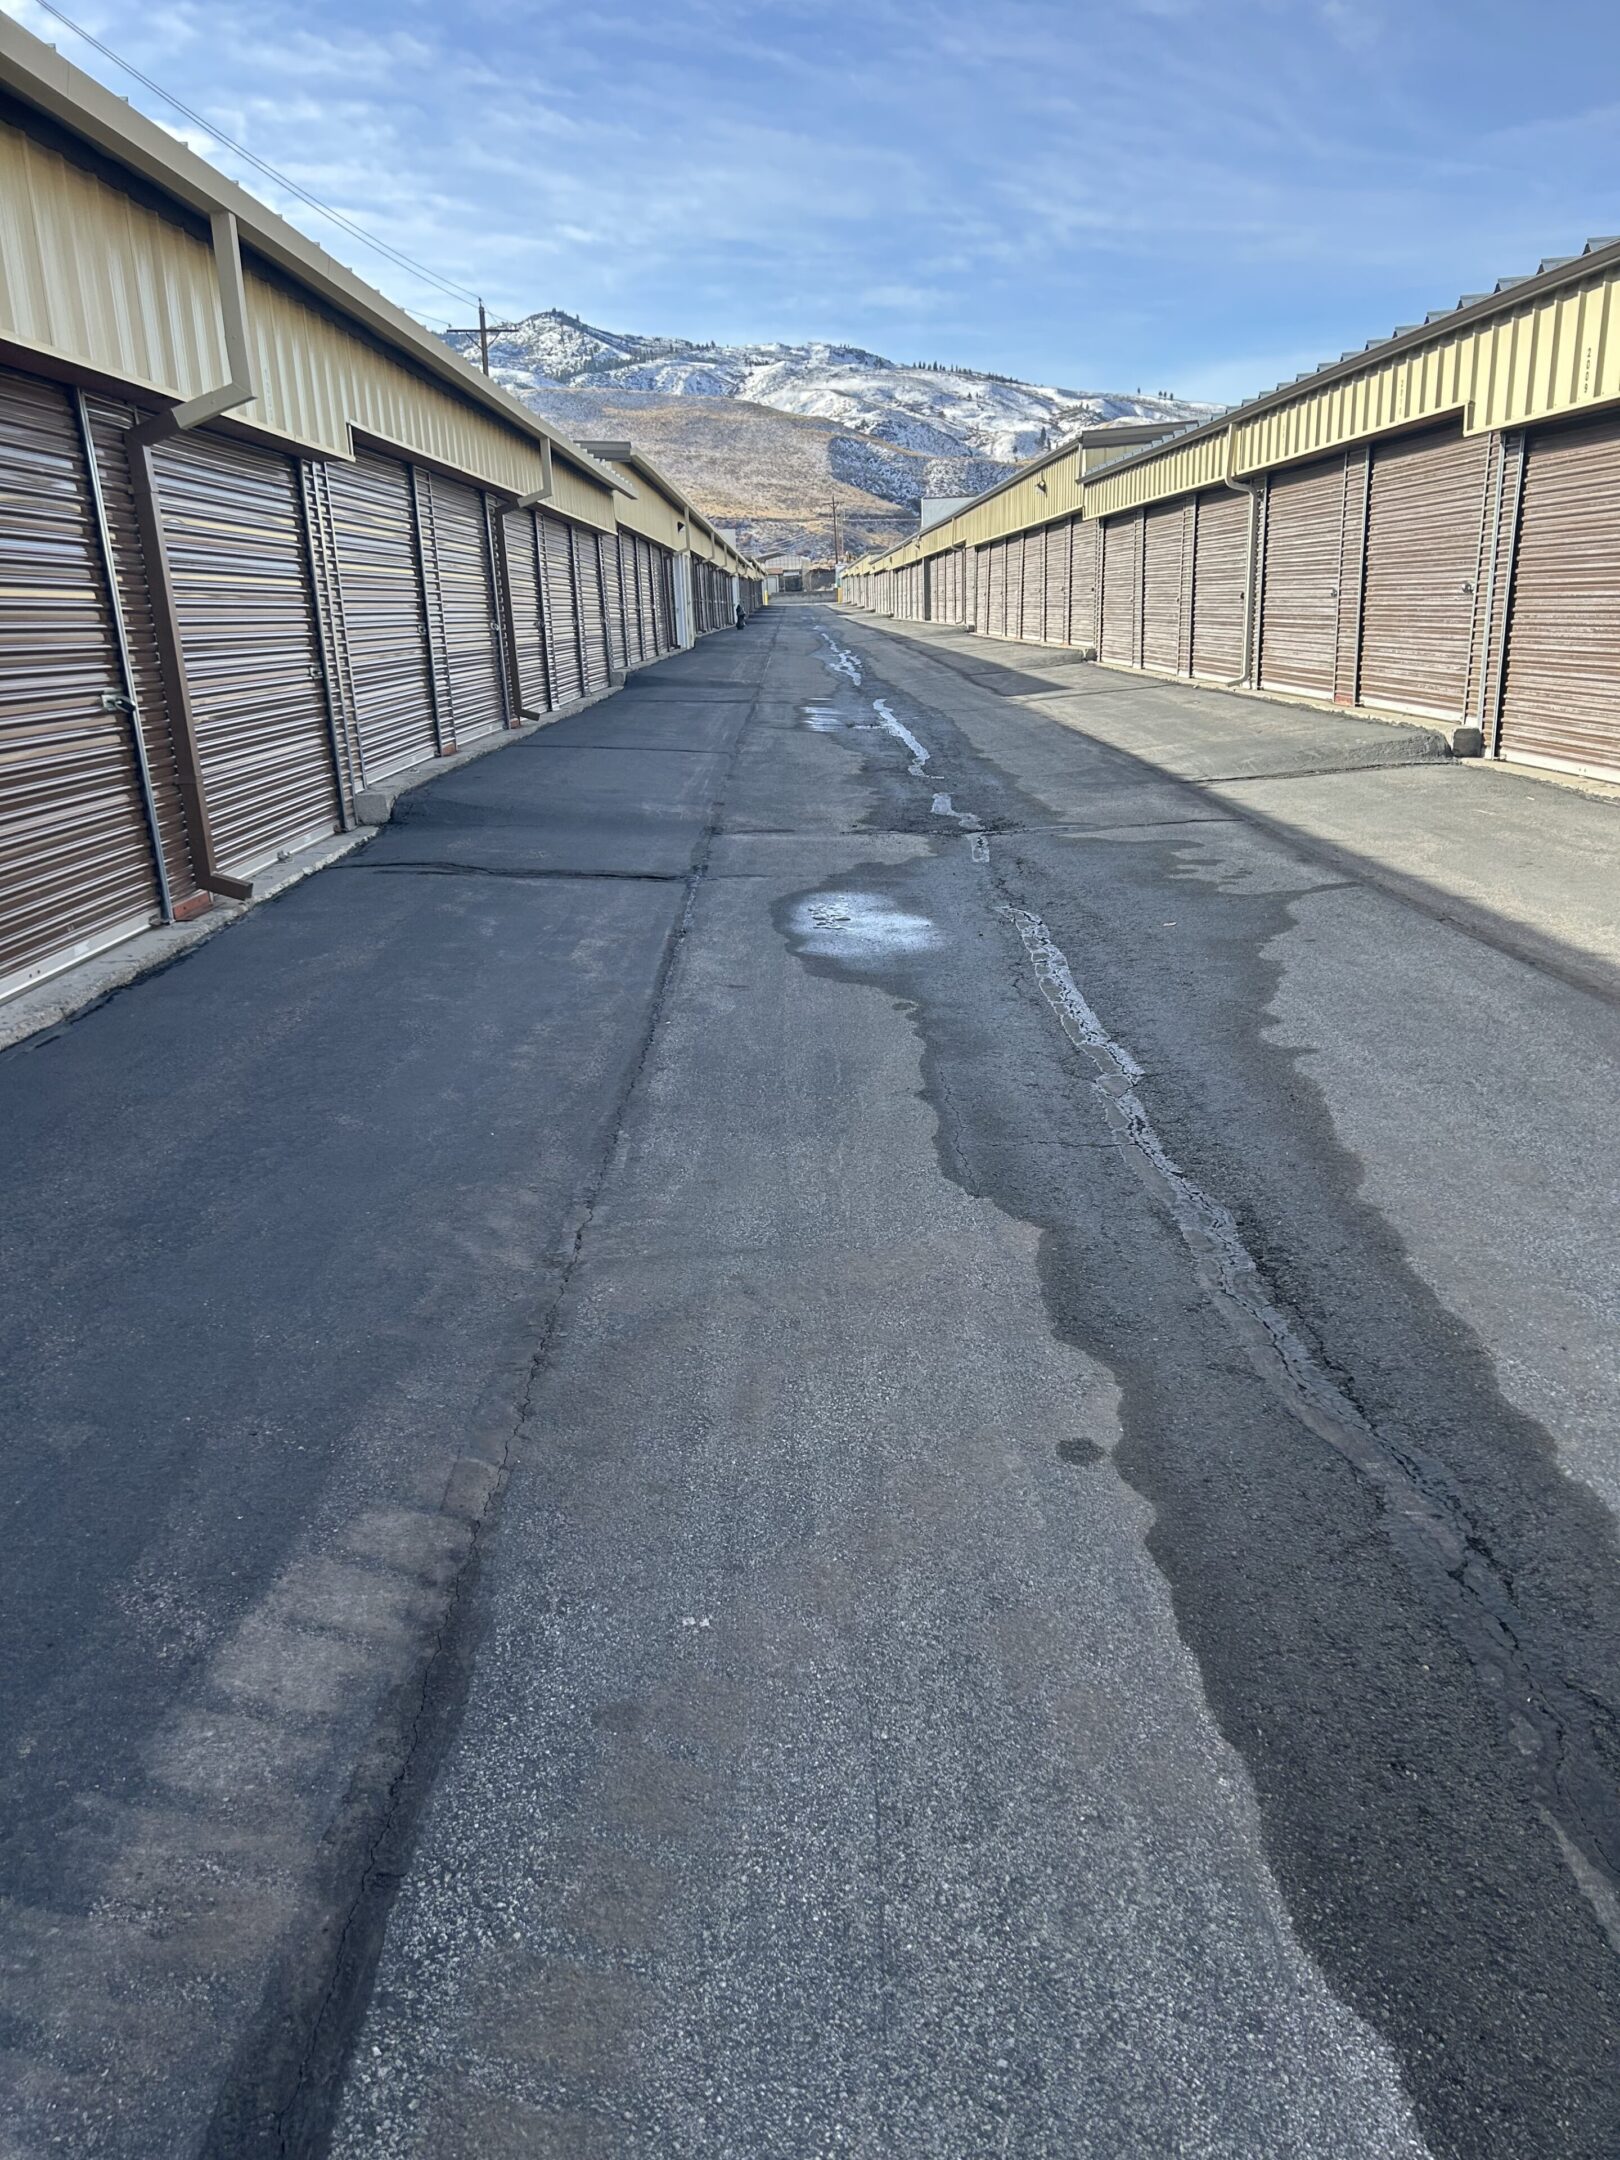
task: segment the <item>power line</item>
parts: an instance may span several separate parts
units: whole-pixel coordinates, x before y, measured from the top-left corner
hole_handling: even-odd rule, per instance
[[[183,102],[71,18],[51,0],[34,0],[34,4],[64,25],[152,93],[291,194],[359,240],[444,293],[480,304],[480,296],[440,276],[321,200],[277,168],[224,133],[217,125]]]

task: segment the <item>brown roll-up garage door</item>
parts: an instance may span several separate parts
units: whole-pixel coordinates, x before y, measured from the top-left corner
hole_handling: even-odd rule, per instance
[[[674,649],[671,579],[669,551],[649,541],[646,545],[656,648],[659,654],[666,654]]]
[[[325,468],[340,615],[363,780],[368,783],[436,755],[437,741],[410,473],[401,462],[361,450],[352,465],[333,460]]]
[[[1024,559],[1022,538],[1001,542],[1005,587],[1005,635],[1010,639],[1020,639],[1023,634],[1022,618],[1024,581]]]
[[[544,576],[544,601],[551,631],[555,699],[559,706],[574,702],[583,695],[584,683],[569,527],[561,521],[543,513],[540,518]]]
[[[618,541],[620,572],[621,604],[625,627],[627,665],[640,665],[647,656],[646,636],[641,614],[639,584],[634,535],[621,531]],[[872,604],[869,592],[865,603],[869,608]]]
[[[614,672],[622,677],[628,664],[621,580],[619,538],[615,533],[601,537],[600,548],[608,644],[609,665]]]
[[[537,527],[533,509],[508,510],[502,520],[506,576],[512,614],[512,634],[519,704],[524,713],[538,717],[551,710],[552,700],[540,586]]]
[[[1142,665],[1158,673],[1179,673],[1187,512],[1184,503],[1154,505],[1144,513],[1142,536],[1144,555],[1142,591]]]
[[[1069,619],[1074,521],[1068,520],[1048,529],[1045,573],[1045,603],[1044,636],[1050,643],[1069,643]]]
[[[1334,685],[1345,474],[1344,457],[1335,458],[1275,475],[1268,483],[1260,635],[1260,681],[1262,687],[1330,698]]]
[[[1244,672],[1244,640],[1251,497],[1222,489],[1197,497],[1192,596],[1192,672],[1200,679],[1231,684],[1241,682]]]
[[[596,693],[607,688],[609,682],[605,611],[596,533],[575,525],[569,529],[575,562],[576,587],[580,608],[581,638],[586,692]]]
[[[1501,753],[1578,769],[1606,778],[1620,778],[1620,420],[1608,420],[1531,437],[1527,450],[1511,596],[1499,743]]]
[[[1467,437],[1450,427],[1375,447],[1372,459],[1362,611],[1359,702],[1461,721],[1466,698],[1475,591],[1481,552],[1489,437]]]
[[[987,551],[989,560],[987,629],[992,636],[1004,637],[1007,633],[1007,553],[1004,543],[996,542],[991,544]]]
[[[1076,521],[1073,528],[1069,625],[1069,643],[1094,649],[1097,642],[1098,581],[1100,562],[1100,526],[1095,519],[1083,518]]]
[[[0,994],[6,994],[151,923],[160,913],[151,831],[147,822],[130,716],[116,701],[125,695],[115,621],[74,399],[55,386],[0,372]]]
[[[436,583],[437,611],[442,631],[442,666],[446,698],[458,746],[501,727],[506,723],[500,625],[494,585],[484,499],[479,491],[435,473],[425,476],[431,507],[431,526],[423,528],[425,567],[429,580]]]
[[[1112,664],[1134,665],[1137,657],[1137,606],[1141,521],[1139,512],[1104,521],[1102,540],[1103,581],[1101,659]]]
[[[340,817],[331,735],[295,468],[282,456],[197,432],[163,441],[152,452],[202,785],[218,870],[242,878],[295,846],[338,828]]]

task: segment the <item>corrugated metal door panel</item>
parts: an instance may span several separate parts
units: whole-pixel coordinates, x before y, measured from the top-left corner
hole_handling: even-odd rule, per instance
[[[1375,448],[1368,508],[1359,692],[1361,702],[1461,721],[1464,716],[1476,587],[1479,571],[1488,459],[1487,439],[1449,427]]]
[[[87,403],[151,787],[172,900],[181,901],[196,894],[195,869],[184,819],[174,738],[163,685],[155,624],[124,435],[138,417],[132,409],[105,398],[88,398]]]
[[[219,869],[245,877],[293,847],[336,829],[340,821],[322,666],[306,561],[302,510],[294,465],[286,457],[197,432],[156,444],[153,458],[203,788]]]
[[[1198,497],[1192,592],[1192,673],[1199,679],[1229,684],[1242,681],[1250,509],[1249,497],[1222,489]]]
[[[1024,555],[1022,537],[1003,543],[1005,591],[1005,622],[1004,633],[1009,639],[1018,640],[1022,635],[1023,583]]]
[[[1260,637],[1260,686],[1328,698],[1334,685],[1346,461],[1341,456],[1271,476],[1268,491]]]
[[[990,635],[1000,637],[1006,636],[1007,602],[1006,548],[1002,542],[992,542],[986,551],[988,558],[988,603],[987,626]]]
[[[1184,538],[1186,521],[1186,505],[1178,502],[1154,506],[1145,512],[1142,536],[1144,550],[1143,583],[1142,665],[1149,670],[1170,675],[1179,672]]]
[[[302,460],[298,468],[319,645],[324,672],[331,733],[343,801],[350,804],[364,780],[354,690],[348,663],[348,642],[344,627],[331,498],[326,461]]]
[[[446,643],[445,617],[439,573],[434,500],[428,472],[412,466],[410,475],[423,583],[428,658],[440,753],[450,753],[456,749],[454,714],[450,702],[450,682]]]
[[[609,683],[608,656],[601,575],[595,533],[572,525],[570,535],[575,564],[576,590],[581,613],[581,637],[586,692],[596,693],[606,689]]]
[[[543,512],[540,516],[543,555],[545,604],[551,628],[556,704],[560,706],[576,702],[584,693],[584,679],[580,653],[578,615],[575,596],[572,551],[567,524]]]
[[[638,534],[635,538],[636,577],[638,612],[641,620],[644,649],[649,660],[658,657],[661,651],[654,602],[652,552],[650,543]],[[697,591],[695,587],[694,594],[695,612],[697,607]],[[694,558],[694,571],[699,567]]]
[[[1101,660],[1112,664],[1133,665],[1136,657],[1136,622],[1139,569],[1140,515],[1132,513],[1102,522],[1102,611]]]
[[[505,564],[513,617],[513,638],[520,704],[524,712],[538,717],[552,709],[540,589],[535,516],[532,509],[505,511],[503,518]]]
[[[1059,525],[1048,530],[1045,573],[1044,634],[1048,642],[1069,643],[1069,608],[1074,520],[1066,520]]]
[[[652,592],[652,604],[657,650],[661,655],[672,651],[674,646],[668,552],[654,543],[648,542],[648,571]]]
[[[600,550],[607,629],[609,664],[614,673],[622,676],[627,668],[627,657],[618,536],[606,534],[601,541]]]
[[[324,468],[335,550],[338,596],[363,780],[369,782],[435,756],[437,748],[424,607],[409,471],[401,461],[362,451],[351,466],[334,460]]]
[[[1335,651],[1334,702],[1353,705],[1357,700],[1362,640],[1362,627],[1370,501],[1372,447],[1366,441],[1348,447],[1345,457],[1345,482]]]
[[[0,373],[0,994],[5,994],[152,923],[161,912],[129,716],[102,703],[104,694],[123,697],[122,669],[77,416],[70,393],[25,377]]]
[[[1499,747],[1504,756],[1546,761],[1608,778],[1620,777],[1620,420],[1610,420],[1530,437],[1527,445],[1511,591]]]
[[[459,745],[506,725],[499,619],[489,553],[484,500],[480,492],[436,473],[426,475],[433,503],[433,530],[450,708]]]
[[[634,539],[629,533],[621,532],[618,541],[620,572],[621,605],[625,627],[627,665],[639,665],[647,658],[640,606],[640,599]]]
[[[1097,620],[1099,596],[1100,525],[1095,519],[1083,518],[1074,521],[1071,573],[1069,643],[1095,649],[1098,642]]]

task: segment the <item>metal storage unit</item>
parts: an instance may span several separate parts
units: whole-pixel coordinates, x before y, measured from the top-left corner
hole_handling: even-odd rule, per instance
[[[402,462],[361,450],[352,465],[334,462],[323,468],[324,496],[328,508],[345,677],[350,689],[362,781],[368,783],[435,755],[438,747],[411,477]]]
[[[1509,604],[1505,683],[1495,745],[1503,755],[1620,779],[1620,418],[1533,435],[1527,445]]]
[[[455,743],[461,746],[506,724],[500,621],[490,551],[485,499],[479,491],[438,474],[418,472],[417,500],[428,512],[421,519],[425,581],[429,589],[431,627],[435,627],[441,714],[447,714]]]
[[[503,553],[512,620],[511,628],[517,699],[522,712],[539,717],[552,709],[550,670],[540,586],[539,539],[533,509],[508,511],[502,518]]]
[[[1196,678],[1233,685],[1243,678],[1251,496],[1223,489],[1196,497],[1192,590],[1192,673]]]
[[[1024,621],[1021,634],[1033,644],[1040,644],[1045,634],[1045,536],[1048,532],[1044,525],[1040,529],[1024,536]]]
[[[1100,657],[1111,664],[1134,665],[1137,659],[1138,593],[1140,578],[1141,514],[1131,513],[1104,522],[1102,532],[1102,624]]]
[[[581,642],[586,692],[596,694],[609,686],[608,653],[604,600],[596,533],[576,525],[569,530],[574,555],[576,592],[580,609]]]
[[[640,606],[635,536],[621,529],[617,540],[622,618],[623,616],[627,665],[639,665],[647,656]]]
[[[1004,542],[992,542],[987,550],[988,566],[986,630],[993,636],[1003,637],[1007,636],[1007,550]]]
[[[1074,520],[1070,519],[1047,529],[1046,546],[1044,609],[1044,636],[1049,642],[1066,643],[1071,642],[1069,624]]]
[[[623,607],[619,538],[615,533],[601,536],[599,543],[610,668],[621,676],[627,671],[628,655]]]
[[[585,692],[570,531],[566,523],[542,511],[538,516],[542,549],[544,605],[549,626],[553,668],[552,687],[556,707],[576,702]]]
[[[1455,426],[1375,446],[1372,459],[1362,603],[1358,699],[1363,703],[1426,714],[1459,723],[1464,718],[1476,591],[1484,534],[1488,437],[1466,437]]]
[[[1345,457],[1339,456],[1273,475],[1267,488],[1260,632],[1260,687],[1329,698],[1334,690],[1345,477]]]
[[[1186,506],[1178,502],[1154,506],[1145,512],[1142,530],[1143,545],[1141,654],[1143,667],[1166,675],[1180,672],[1181,637],[1187,518]]]
[[[0,992],[12,990],[151,924],[162,913],[154,841],[119,642],[118,625],[75,398],[55,386],[0,372]]]
[[[186,915],[199,910],[195,866],[180,785],[179,765],[161,665],[152,594],[126,436],[142,415],[116,400],[85,394],[83,409],[94,447],[96,471],[129,672],[129,692],[136,704],[146,773],[171,903]]]
[[[199,432],[160,441],[151,452],[201,781],[217,869],[243,878],[297,846],[338,829],[341,821],[332,730],[309,572],[303,505],[294,464],[283,456]]]
[[[674,650],[672,595],[668,551],[653,543],[646,543],[656,649],[661,655]]]
[[[1020,639],[1023,633],[1024,554],[1023,539],[1019,537],[1000,543],[1004,566],[1005,592],[1005,635],[1010,639]]]
[[[1100,525],[1094,518],[1079,518],[1073,525],[1068,640],[1075,645],[1095,648],[1097,644],[1098,587],[1100,563]]]

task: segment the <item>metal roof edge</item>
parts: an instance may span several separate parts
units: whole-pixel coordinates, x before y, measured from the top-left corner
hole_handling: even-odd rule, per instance
[[[1365,347],[1228,408],[1218,419],[1196,423],[1184,430],[1092,469],[1085,477],[1088,483],[1150,461],[1171,447],[1208,436],[1294,401],[1307,384],[1313,389],[1350,378],[1387,359],[1440,342],[1455,331],[1515,309],[1545,293],[1620,266],[1620,238],[1589,240],[1579,255],[1545,259],[1536,273],[1501,279],[1491,294],[1466,296],[1456,308],[1437,312],[1418,325],[1404,326],[1383,339],[1370,340]]]
[[[189,208],[205,215],[219,208],[233,213],[244,243],[303,286],[518,431],[544,442],[588,477],[617,492],[633,493],[619,476],[473,366],[379,292],[236,183],[4,13],[0,11],[0,82],[20,99]]]

